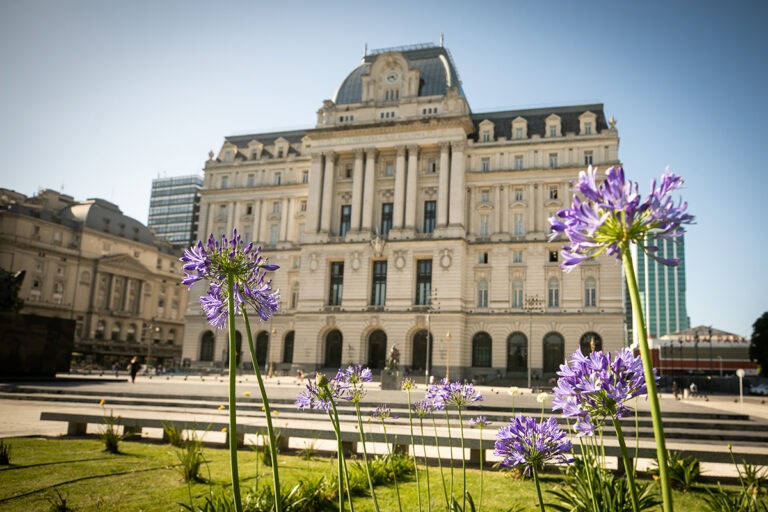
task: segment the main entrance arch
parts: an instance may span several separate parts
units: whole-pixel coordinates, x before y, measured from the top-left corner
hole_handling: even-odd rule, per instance
[[[325,341],[325,351],[324,366],[336,369],[341,367],[342,356],[343,338],[342,334],[337,328],[327,333]]]
[[[372,369],[382,369],[386,366],[387,350],[387,335],[383,330],[379,329],[373,331],[368,338],[368,361],[367,366]]]
[[[416,332],[413,336],[412,364],[411,367],[413,371],[422,372],[427,368],[428,360],[430,368],[434,365],[434,361],[432,355],[434,351],[434,340],[430,334],[428,337],[428,332],[425,328]],[[426,357],[429,350],[429,358]]]
[[[565,342],[561,334],[554,332],[550,332],[544,337],[543,372],[546,374],[551,374],[557,372],[561,364],[565,363],[564,348]]]

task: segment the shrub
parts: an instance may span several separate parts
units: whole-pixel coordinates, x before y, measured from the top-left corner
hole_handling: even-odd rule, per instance
[[[115,417],[111,409],[109,415],[104,417],[104,423],[101,428],[101,438],[105,445],[105,451],[114,454],[119,454],[119,444],[123,437],[120,433],[120,429],[119,422],[120,416]]]
[[[6,442],[2,439],[0,439],[0,465],[10,465],[12,449],[11,444]]]
[[[183,446],[176,451],[176,455],[180,462],[179,470],[185,482],[203,481],[199,474],[200,469],[205,460],[203,449],[202,441],[198,439],[196,435],[191,435],[186,441],[182,441]]]
[[[693,485],[699,481],[701,476],[700,461],[692,456],[684,456],[682,452],[670,451],[668,457],[670,478],[672,485],[682,491],[688,491]],[[658,460],[654,460],[655,467],[651,468],[648,473],[657,478],[659,474]]]
[[[179,448],[183,448],[185,444],[185,440],[183,434],[183,430],[179,428],[174,424],[164,423],[163,428],[164,433],[168,441],[171,446]]]

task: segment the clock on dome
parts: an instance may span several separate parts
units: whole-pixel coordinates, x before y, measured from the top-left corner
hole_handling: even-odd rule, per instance
[[[391,71],[389,72],[388,72],[385,78],[385,80],[389,83],[394,83],[398,81],[400,74],[396,71]]]

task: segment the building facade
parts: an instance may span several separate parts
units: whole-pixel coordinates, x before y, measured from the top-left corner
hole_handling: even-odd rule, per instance
[[[264,254],[281,267],[273,276],[273,283],[281,292],[280,310],[271,322],[255,326],[252,333],[257,364],[282,370],[329,368],[356,362],[380,369],[394,347],[399,353],[399,365],[415,373],[488,381],[500,377],[536,383],[553,375],[568,355],[591,341],[610,350],[623,346],[624,332],[621,268],[614,258],[601,258],[564,274],[559,266],[561,239],[549,242],[549,217],[570,203],[570,184],[587,164],[605,167],[618,164],[618,133],[613,120],[607,121],[601,104],[478,113],[471,112],[451,56],[444,47],[423,45],[373,51],[342,81],[334,99],[322,102],[314,129],[226,137],[218,155],[211,152],[205,166],[199,237],[237,231],[262,247]],[[197,300],[205,286],[194,287],[186,318],[184,356],[197,365],[219,365],[227,355],[227,334],[206,325]],[[251,358],[242,324],[237,335],[241,365],[248,366]]]
[[[200,191],[202,184],[202,177],[198,175],[185,175],[187,176],[168,177],[153,179],[152,184],[148,221],[148,226],[157,237],[168,242],[179,252],[183,254],[183,249],[190,246],[194,240],[198,229]]]
[[[75,320],[74,362],[96,368],[108,368],[117,361],[123,367],[133,355],[167,367],[179,365],[184,329],[184,314],[189,293],[179,284],[180,266],[178,256],[169,245],[156,240],[146,226],[122,213],[117,205],[102,199],[91,199],[81,202],[52,190],[43,190],[31,198],[6,189],[0,195],[0,267],[10,272],[26,271],[19,295],[24,302],[22,313]]]
[[[684,331],[690,327],[690,320],[687,313],[685,268],[686,269],[684,235],[674,239],[664,239],[653,241],[659,247],[655,255],[659,258],[680,260],[677,266],[668,266],[660,263],[633,244],[632,249],[637,283],[646,324],[647,333],[650,338],[660,338],[668,334]],[[633,326],[632,310],[627,298],[626,309],[628,317],[627,324]],[[636,338],[637,329],[633,327],[632,336]]]

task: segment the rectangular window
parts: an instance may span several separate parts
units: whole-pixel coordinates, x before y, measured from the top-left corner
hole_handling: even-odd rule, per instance
[[[481,202],[484,203],[489,203],[490,201],[490,191],[488,190],[481,190]]]
[[[391,229],[393,221],[393,203],[383,203],[381,213],[381,227],[380,232],[381,236],[386,237]]]
[[[221,181],[221,188],[225,188],[224,189],[228,188],[229,184],[229,177],[227,176],[222,176]]]
[[[309,172],[308,170],[304,170],[302,173],[302,183],[308,183],[309,181]]]
[[[523,251],[521,250],[514,250],[512,254],[513,263],[523,263]]]
[[[558,133],[558,129],[557,125],[550,125],[549,130],[549,136],[552,137],[557,137]]]
[[[550,153],[549,156],[549,167],[552,168],[556,168],[558,165],[558,157],[557,153]]]
[[[278,201],[274,201],[272,204],[272,212],[273,214],[277,214],[279,215],[281,211],[281,203]]]
[[[591,151],[585,151],[584,156],[584,165],[593,165],[593,152]]]
[[[481,161],[481,171],[486,172],[490,170],[490,159],[488,158],[482,158]]]
[[[481,252],[479,253],[478,262],[480,264],[488,264],[488,253],[486,252]]]
[[[347,179],[351,179],[353,175],[353,165],[351,164],[346,164],[344,168],[344,177]]]
[[[344,262],[332,262],[330,269],[330,286],[328,304],[330,306],[341,306],[342,301],[344,270]]]
[[[488,286],[487,281],[483,280],[478,283],[477,294],[477,308],[488,308]]]
[[[520,213],[515,213],[513,216],[513,236],[524,236],[525,232],[524,223],[524,214]]]
[[[523,308],[523,286],[521,281],[517,281],[513,283],[512,292],[512,302],[511,306],[514,308]]]
[[[306,212],[307,210],[307,202],[306,200],[302,200],[300,203],[300,211],[302,212]]]
[[[517,127],[515,130],[515,138],[518,140],[522,140],[523,138],[523,128],[521,127]]]
[[[524,192],[522,187],[518,187],[514,189],[514,200],[517,201],[523,201],[524,196]]]
[[[386,301],[386,290],[387,268],[387,261],[374,261],[373,264],[372,283],[371,304],[373,306],[384,306]]]
[[[591,135],[592,133],[592,122],[585,122],[584,125],[584,134],[587,135]]]
[[[431,305],[431,288],[432,266],[432,259],[424,259],[422,260],[417,260],[416,291],[415,305],[426,306]]]
[[[548,256],[548,261],[553,263],[557,262],[559,258],[559,254],[558,251],[554,250],[555,251],[549,251]]]
[[[274,177],[274,185],[280,185],[282,181],[282,173],[278,171],[279,172],[275,172]]]
[[[425,201],[424,206],[423,233],[433,233],[435,228],[436,220],[436,201],[432,200],[428,200],[430,201]]]
[[[385,176],[393,176],[394,174],[395,167],[393,162],[392,161],[389,161],[385,162]]]
[[[490,133],[486,131],[482,133],[482,142],[490,142]]]
[[[253,174],[249,174],[247,177],[247,186],[249,187],[253,187],[255,184],[255,175]]]
[[[515,155],[514,160],[514,164],[515,170],[522,170],[523,168],[523,156],[521,155]]]
[[[292,287],[291,291],[291,295],[290,308],[292,309],[296,309],[298,305],[299,296],[299,292],[300,288],[298,283],[297,283]]]
[[[341,205],[341,212],[339,230],[339,236],[345,236],[350,229],[351,217],[351,205]]]
[[[273,245],[277,244],[279,236],[279,227],[277,224],[273,224],[270,229],[270,244]]]
[[[436,173],[437,171],[437,163],[435,159],[429,159],[428,161],[427,168],[427,172],[430,173]]]
[[[559,284],[555,279],[549,283],[548,292],[548,307],[559,307]]]
[[[558,187],[553,185],[554,186],[549,186],[549,199],[552,200],[557,200],[558,198]]]
[[[489,219],[489,215],[480,215],[480,220],[479,237],[488,237],[490,232]]]

